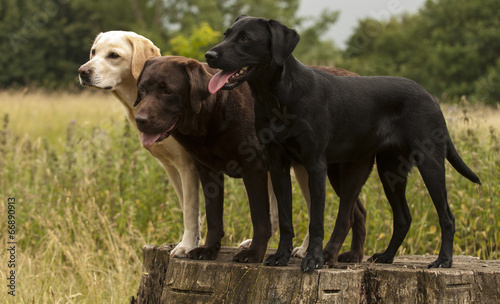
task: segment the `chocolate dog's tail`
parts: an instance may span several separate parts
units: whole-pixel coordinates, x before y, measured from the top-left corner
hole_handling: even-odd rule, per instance
[[[456,150],[452,141],[448,133],[447,146],[447,151],[446,158],[455,169],[462,175],[471,181],[477,184],[481,185],[481,182],[479,178],[464,162]]]

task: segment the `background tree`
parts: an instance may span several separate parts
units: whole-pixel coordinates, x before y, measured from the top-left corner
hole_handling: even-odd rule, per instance
[[[343,65],[365,75],[399,75],[414,79],[435,95],[445,94],[453,96],[472,95],[488,103],[494,103],[500,100],[500,85],[498,72],[500,51],[500,1],[488,0],[478,2],[459,0],[428,1],[418,14],[410,16],[406,15],[381,22],[371,19],[365,19],[359,22],[355,32],[348,41]]]
[[[152,0],[148,1],[130,0],[126,2],[115,0],[100,1],[96,0],[0,0],[0,63],[3,73],[0,74],[0,88],[28,86],[42,87],[48,89],[78,87],[76,71],[81,64],[88,60],[88,53],[92,42],[99,32],[113,30],[131,30],[148,37],[161,49],[163,54],[178,54],[204,60],[204,50],[221,40],[224,29],[231,25],[235,18],[243,14],[277,19],[291,27],[300,28],[301,24],[308,20],[296,17],[299,0],[238,0],[230,1],[218,0],[214,1],[196,0]],[[314,44],[320,45],[323,51],[328,43],[321,42],[319,32],[323,31],[336,20],[336,14],[323,14],[322,18],[311,27],[306,29],[307,50],[302,52],[313,54]],[[321,56],[326,57],[326,52],[315,52]]]
[[[176,54],[204,60],[204,51],[222,39],[222,34],[237,16],[244,14],[276,19],[300,32],[301,41],[293,54],[306,64],[334,65],[352,70],[362,75],[399,75],[414,79],[435,95],[459,96],[468,95],[473,99],[493,104],[500,100],[500,0],[484,0],[480,2],[460,0],[428,0],[418,14],[395,16],[388,20],[365,19],[360,21],[344,51],[337,49],[332,41],[324,39],[325,33],[338,17],[338,12],[325,11],[318,17],[298,17],[297,12],[300,0],[217,0],[213,1],[197,0],[130,0],[126,2],[115,0],[100,1],[96,0],[0,0],[0,63],[2,70],[0,77],[0,88],[34,86],[48,89],[78,87],[76,73],[77,67],[86,61],[91,43],[99,32],[113,30],[131,30],[150,38],[166,54]]]
[[[207,22],[202,22],[201,24],[193,29],[193,33],[189,36],[185,36],[184,34],[180,34],[169,40],[170,44],[169,48],[171,49],[171,54],[176,55],[180,55],[191,58],[197,58],[203,61],[204,55],[207,50],[211,45],[215,45],[221,38],[222,33],[219,31],[214,31]]]

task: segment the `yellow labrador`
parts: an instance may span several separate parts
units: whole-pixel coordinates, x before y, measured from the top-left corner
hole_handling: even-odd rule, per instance
[[[90,60],[79,68],[79,78],[82,85],[91,88],[109,91],[121,102],[125,109],[128,120],[137,129],[135,121],[135,115],[138,109],[133,107],[137,94],[136,82],[146,60],[151,57],[161,56],[160,50],[148,39],[133,32],[117,31],[110,31],[99,34],[94,41],[90,53]],[[184,222],[184,232],[182,240],[171,252],[171,256],[185,257],[190,250],[198,247],[200,240],[199,185],[199,178],[191,158],[181,145],[171,137],[167,139],[147,146],[143,145],[161,164],[167,173],[173,185],[182,207]],[[140,138],[143,135],[137,130]]]
[[[82,85],[91,88],[109,91],[121,102],[125,109],[128,120],[135,126],[141,140],[142,134],[136,127],[135,116],[139,109],[133,107],[137,97],[137,79],[147,58],[161,56],[160,50],[148,39],[133,32],[119,31],[110,31],[99,34],[95,39],[90,51],[90,60],[79,68],[79,78]],[[150,145],[143,145],[162,165],[170,178],[183,209],[184,233],[182,240],[171,252],[172,256],[185,257],[190,250],[198,247],[200,240],[199,178],[191,158],[180,144],[172,136],[164,140]],[[309,193],[307,172],[302,166],[295,166],[294,171],[309,210]],[[278,228],[278,215],[276,199],[270,183],[269,190],[271,205],[271,219],[273,234]],[[293,255],[304,257],[309,243],[308,233],[301,246],[294,249]],[[250,247],[251,239],[241,242],[240,247]]]

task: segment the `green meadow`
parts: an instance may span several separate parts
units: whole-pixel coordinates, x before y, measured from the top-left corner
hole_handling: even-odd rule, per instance
[[[126,120],[122,107],[111,94],[88,91],[79,94],[6,91],[0,93],[0,232],[1,250],[5,250],[9,241],[7,213],[9,198],[15,198],[16,284],[15,297],[8,295],[4,280],[0,299],[0,303],[125,303],[137,292],[142,268],[142,245],[150,244],[177,243],[182,237],[182,211],[169,179],[157,161],[141,148],[136,132]],[[500,259],[500,108],[470,104],[463,98],[459,103],[442,105],[454,144],[464,160],[481,179],[483,186],[477,186],[463,177],[447,164],[447,184],[450,207],[456,219],[454,254],[478,256],[482,259]],[[413,169],[407,187],[407,196],[413,220],[409,233],[398,254],[437,254],[440,247],[440,230],[436,212],[418,171]],[[367,209],[365,256],[384,250],[389,242],[392,231],[392,214],[377,173],[373,171],[360,196]],[[245,190],[240,180],[226,178],[225,229],[224,246],[234,246],[253,235]],[[294,184],[295,245],[299,246],[307,231],[307,212],[298,186]],[[325,218],[325,244],[333,228],[339,201],[328,185]],[[9,277],[8,255],[1,254],[0,278]],[[276,248],[279,240],[277,234],[271,239],[270,247]],[[202,236],[206,231],[203,207],[202,209]],[[350,236],[344,245],[344,250],[349,250]]]

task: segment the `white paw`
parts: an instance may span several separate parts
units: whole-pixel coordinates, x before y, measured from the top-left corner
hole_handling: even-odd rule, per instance
[[[297,247],[293,249],[292,254],[292,256],[303,258],[306,256],[307,252],[307,247],[304,247],[300,246],[302,247]]]
[[[252,242],[252,239],[248,239],[246,240],[241,243],[240,243],[238,247],[242,249],[248,249],[250,246]]]
[[[197,247],[195,246],[187,246],[181,242],[171,251],[170,256],[172,257],[176,257],[183,258],[187,257],[189,251]]]

